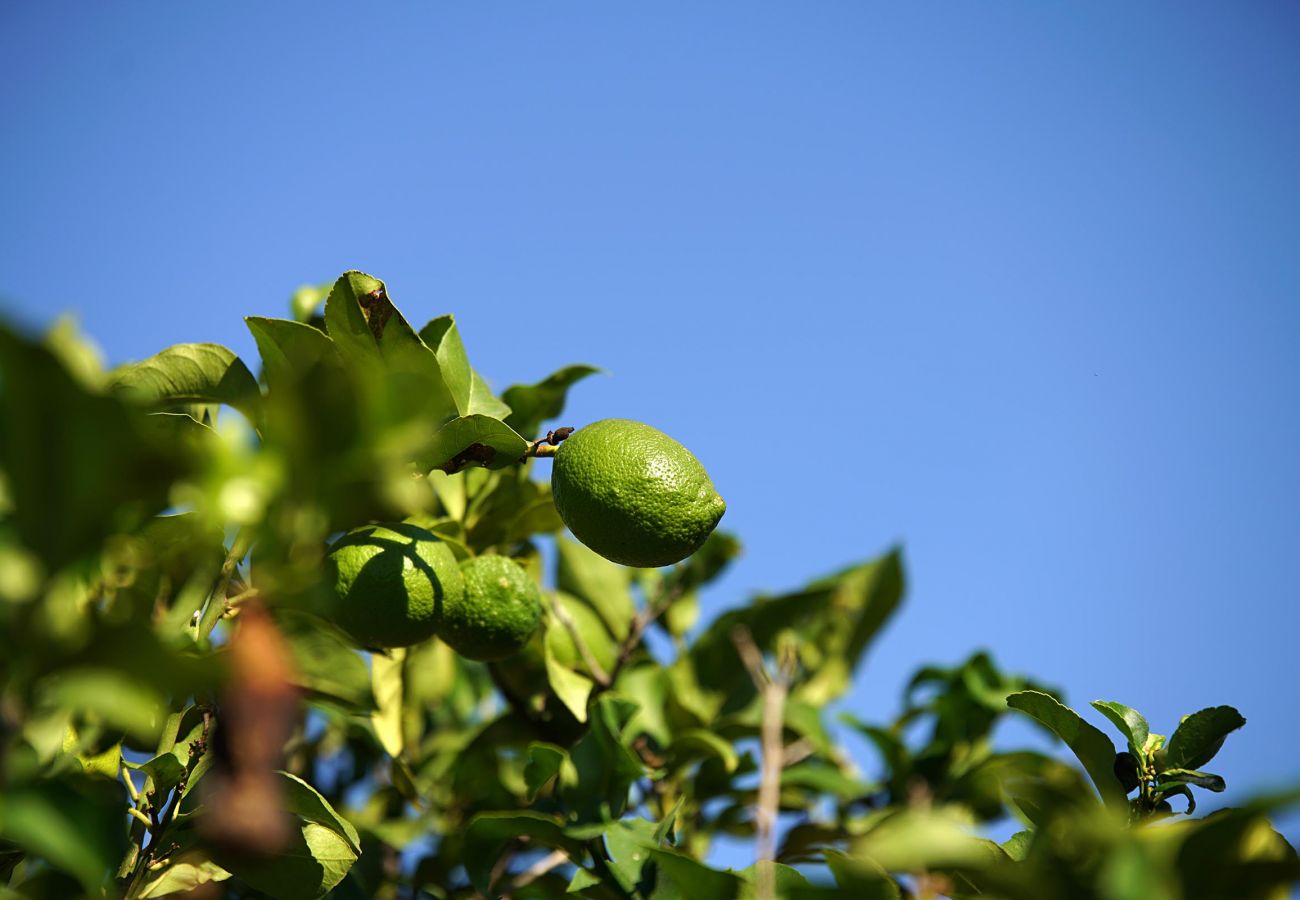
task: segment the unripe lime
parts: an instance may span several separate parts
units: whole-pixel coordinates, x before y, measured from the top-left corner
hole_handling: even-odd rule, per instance
[[[331,547],[326,558],[327,572],[334,586],[333,620],[362,646],[387,648],[411,646],[434,636],[443,604],[463,602],[465,590],[464,580],[451,549],[430,532],[408,523],[363,526],[346,534]]]
[[[702,465],[683,445],[649,425],[624,419],[604,419],[579,429],[559,445],[554,459],[552,486],[555,505],[567,527],[586,546],[613,562],[636,567],[657,567],[676,563],[700,548],[727,509]]]
[[[464,657],[483,661],[498,660],[518,653],[529,641],[541,621],[542,603],[540,590],[535,581],[513,560],[500,555],[485,555],[464,561],[460,566],[465,584],[465,593],[457,598],[444,600],[437,628],[439,637]]]

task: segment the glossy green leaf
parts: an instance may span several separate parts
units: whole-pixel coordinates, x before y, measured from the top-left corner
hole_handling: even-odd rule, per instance
[[[503,391],[502,398],[512,410],[507,423],[519,433],[530,438],[540,437],[539,430],[542,423],[560,416],[564,408],[569,388],[578,381],[601,370],[594,367],[583,365],[571,365],[555,372],[542,381],[532,385],[514,385]]]
[[[1090,702],[1092,706],[1108,718],[1126,739],[1132,751],[1136,754],[1142,754],[1149,736],[1149,726],[1146,719],[1137,711],[1118,702],[1097,700]]]
[[[1170,768],[1196,770],[1205,765],[1217,754],[1228,734],[1244,726],[1246,721],[1237,710],[1230,706],[1218,706],[1200,710],[1184,719],[1169,740],[1165,749],[1164,766]]]
[[[649,851],[656,867],[656,881],[651,900],[731,900],[740,896],[746,883],[733,873],[718,871],[677,850],[666,848],[657,848]]]
[[[620,641],[626,638],[636,611],[631,591],[631,570],[608,561],[580,543],[558,536],[556,540],[557,558],[556,583],[558,588],[580,599],[598,612],[611,634]]]
[[[147,359],[123,366],[110,373],[109,384],[113,391],[135,402],[152,405],[203,403],[224,404],[238,410],[254,423],[260,420],[261,394],[255,378],[242,361],[229,349],[219,344],[196,343],[174,345]]]
[[[303,323],[290,320],[251,316],[245,318],[245,322],[257,345],[262,361],[264,375],[272,391],[292,390],[297,382],[321,367],[341,367],[342,360],[332,340],[321,331]]]
[[[450,464],[460,467],[466,465],[481,465],[491,469],[498,469],[517,464],[527,450],[527,442],[502,422],[484,415],[475,414],[454,419],[448,422],[437,431],[421,463],[425,468],[434,468]]]
[[[1108,737],[1050,695],[1036,691],[1024,691],[1010,695],[1007,700],[1008,707],[1028,714],[1067,744],[1083,765],[1107,805],[1119,807],[1127,805],[1125,794],[1114,773],[1115,747]]]

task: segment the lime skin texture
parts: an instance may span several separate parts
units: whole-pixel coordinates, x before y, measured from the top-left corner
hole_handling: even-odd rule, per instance
[[[516,563],[507,557],[488,554],[464,561],[461,566],[465,587],[464,595],[444,600],[437,626],[438,636],[458,653],[467,658],[482,661],[503,659],[519,652],[538,629],[543,613],[542,598],[538,584]]]
[[[560,444],[555,454],[552,475],[553,499],[563,521],[578,540],[610,561],[633,567],[661,567],[681,561],[700,547],[725,513],[726,506],[701,463],[682,444],[647,424],[625,419],[604,419],[582,427]]]
[[[330,548],[326,557],[327,575],[334,585],[333,621],[363,647],[393,648],[412,646],[435,635],[444,605],[464,603],[465,581],[451,549],[430,532],[405,522],[365,526],[347,533]]]

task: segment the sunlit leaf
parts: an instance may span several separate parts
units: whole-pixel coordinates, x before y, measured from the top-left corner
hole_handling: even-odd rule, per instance
[[[261,394],[256,381],[241,359],[226,347],[218,344],[196,343],[174,345],[147,359],[123,366],[110,373],[109,382],[112,390],[135,402],[152,405],[168,405],[194,403],[224,404],[240,411],[252,422],[259,422],[261,411]]]
[[[1067,744],[1082,763],[1107,805],[1122,807],[1127,805],[1124,792],[1114,773],[1115,747],[1105,734],[1079,717],[1074,711],[1047,694],[1036,691],[1024,691],[1009,696],[1007,702],[1009,707],[1028,714]]]
[[[1185,718],[1170,738],[1165,749],[1164,766],[1170,768],[1196,770],[1210,761],[1222,746],[1228,734],[1244,726],[1246,721],[1237,710],[1230,706],[1218,706],[1200,710]]]

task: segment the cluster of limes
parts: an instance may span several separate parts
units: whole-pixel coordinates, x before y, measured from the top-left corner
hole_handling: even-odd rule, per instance
[[[348,533],[331,547],[327,558],[334,589],[333,619],[362,646],[384,648],[410,646],[437,635],[466,658],[492,661],[520,652],[542,622],[542,599],[537,583],[507,556],[483,555],[458,563],[450,548],[435,535],[410,523],[369,525]],[[609,560],[633,567],[657,567],[676,563],[700,548],[727,508],[702,465],[685,447],[649,425],[622,419],[606,419],[581,428],[557,447],[552,475],[553,500],[562,519],[578,540]]]

